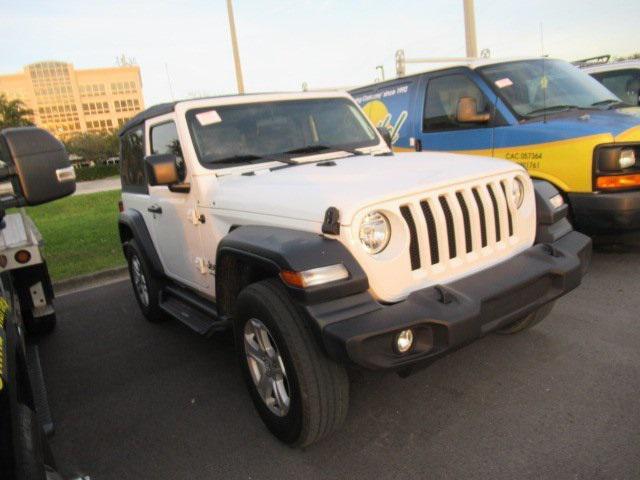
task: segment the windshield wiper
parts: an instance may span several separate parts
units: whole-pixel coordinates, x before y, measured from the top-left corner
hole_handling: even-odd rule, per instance
[[[362,155],[365,153],[355,149],[348,149],[336,147],[331,147],[324,145],[310,145],[290,150],[282,153],[284,154],[301,154],[321,152],[323,151],[332,150],[339,152],[343,151],[355,156]]]
[[[331,147],[324,145],[308,145],[286,151],[282,153],[289,154],[300,154],[313,153],[332,149]]]
[[[605,106],[609,109],[621,106],[629,106],[627,103],[616,99],[607,99],[600,101],[596,102],[591,105],[593,107],[601,106]]]
[[[554,106],[549,106],[533,110],[525,115],[530,116],[534,115],[538,113],[542,113],[554,111],[564,111],[572,109],[577,109],[584,108],[579,106],[573,105],[552,105]]]
[[[213,164],[223,164],[246,163],[251,163],[257,160],[261,160],[264,158],[258,155],[250,154],[243,154],[239,155],[234,155],[227,157],[212,160],[204,163]]]

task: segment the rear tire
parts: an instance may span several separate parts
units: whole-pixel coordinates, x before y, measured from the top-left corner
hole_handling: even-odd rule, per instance
[[[35,413],[25,405],[17,404],[16,414],[17,422],[16,449],[16,480],[45,480],[44,450],[43,449],[43,435]]]
[[[161,281],[154,275],[146,259],[135,240],[130,240],[125,247],[131,281],[136,299],[145,318],[149,321],[155,323],[162,321],[166,318],[164,312],[160,309]]]
[[[505,335],[518,333],[536,325],[546,318],[554,307],[555,302],[549,302],[549,303],[541,307],[537,310],[531,313],[525,317],[496,331],[496,333]]]
[[[269,430],[281,441],[292,446],[303,447],[316,442],[341,426],[345,419],[348,408],[349,388],[347,373],[343,367],[329,359],[321,349],[306,320],[290,299],[288,293],[282,284],[273,278],[247,286],[239,295],[234,323],[234,331],[239,359],[245,380],[256,409]]]

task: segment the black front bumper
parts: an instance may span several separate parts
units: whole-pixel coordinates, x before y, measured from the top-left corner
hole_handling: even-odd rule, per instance
[[[539,244],[504,262],[475,274],[441,286],[436,286],[413,292],[406,300],[392,305],[383,305],[377,302],[367,292],[305,308],[318,327],[329,356],[343,363],[350,363],[371,369],[397,369],[420,363],[427,363],[494,330],[507,325],[574,289],[580,284],[591,258],[591,239],[577,232],[572,232],[551,244]],[[394,351],[394,340],[398,332],[408,328],[413,329],[415,339],[414,348],[404,356]]]
[[[590,233],[618,233],[640,231],[640,191],[627,191],[629,192],[606,193],[568,194],[573,213],[574,227],[579,230]]]

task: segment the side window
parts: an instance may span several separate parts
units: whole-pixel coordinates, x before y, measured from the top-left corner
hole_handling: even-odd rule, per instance
[[[128,132],[122,137],[121,144],[121,155],[122,159],[121,172],[123,191],[134,193],[148,193],[146,177],[144,167],[144,136],[142,126]]]
[[[186,169],[175,123],[172,121],[151,127],[150,134],[151,150],[151,154],[172,154],[176,156],[179,176],[181,182],[184,181],[186,174]]]
[[[617,96],[623,101],[632,105],[640,105],[640,70],[628,69],[630,70],[620,70],[598,73],[593,74],[593,77],[600,81],[603,85]]]
[[[456,120],[458,104],[462,97],[470,97],[476,100],[478,113],[486,113],[490,111],[490,106],[484,95],[472,80],[463,74],[452,74],[430,79],[427,86],[423,120],[423,131],[429,132],[489,127],[491,123],[460,123]]]

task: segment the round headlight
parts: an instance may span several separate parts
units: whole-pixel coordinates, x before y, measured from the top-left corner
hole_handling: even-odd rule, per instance
[[[520,208],[524,200],[525,187],[522,181],[518,178],[514,178],[514,179],[511,183],[511,195],[513,202],[517,208]]]
[[[361,222],[359,230],[359,238],[365,250],[370,254],[376,254],[381,252],[388,245],[391,233],[391,229],[389,221],[385,215],[378,211],[374,211],[366,215]]]
[[[633,149],[621,149],[619,160],[618,159],[620,169],[625,169],[634,166],[636,162],[635,153]]]

